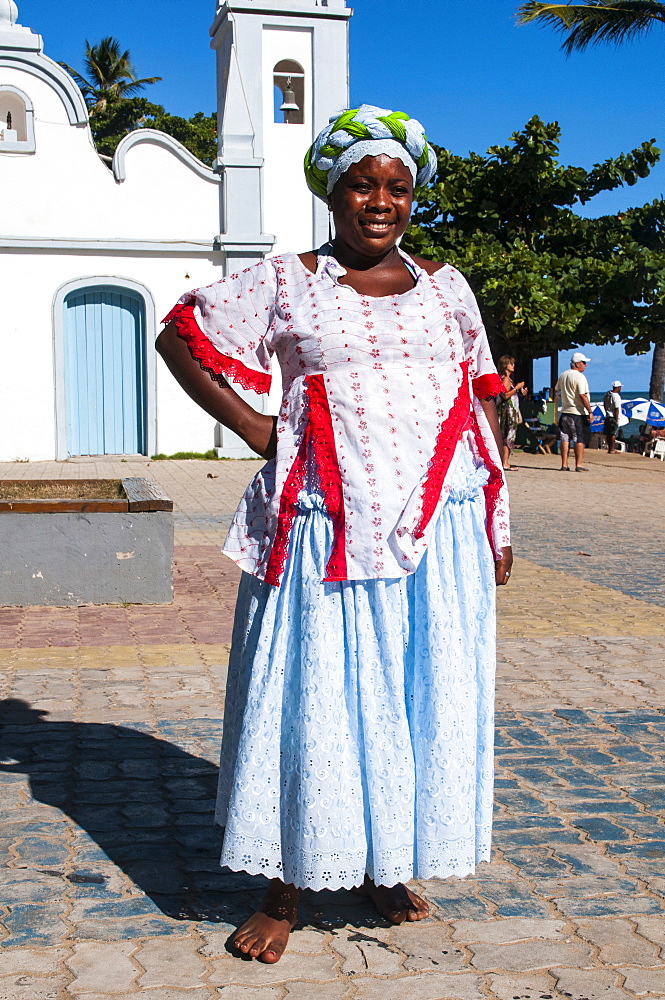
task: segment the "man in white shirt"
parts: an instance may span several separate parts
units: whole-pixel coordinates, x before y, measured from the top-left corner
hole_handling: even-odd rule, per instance
[[[613,454],[617,453],[616,444],[616,437],[619,425],[619,421],[622,411],[622,402],[620,394],[622,388],[622,384],[619,380],[612,383],[612,389],[607,392],[604,397],[603,402],[605,413],[603,432],[606,439],[609,454]]]
[[[576,352],[571,356],[570,369],[561,374],[556,384],[555,392],[561,401],[561,414],[559,419],[561,463],[561,471],[570,471],[568,465],[570,442],[573,444],[575,460],[575,472],[583,472],[587,471],[582,465],[585,445],[590,435],[590,425],[592,414],[588,382],[584,373],[589,359],[580,352]]]

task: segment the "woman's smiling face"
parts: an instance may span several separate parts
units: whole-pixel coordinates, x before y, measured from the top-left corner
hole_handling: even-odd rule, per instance
[[[409,222],[413,197],[413,179],[410,171],[401,160],[382,154],[378,156],[367,156],[357,163],[351,165],[336,183],[329,197],[329,203],[332,210],[337,238],[342,241],[359,254],[366,257],[382,256],[395,245],[404,232]]]

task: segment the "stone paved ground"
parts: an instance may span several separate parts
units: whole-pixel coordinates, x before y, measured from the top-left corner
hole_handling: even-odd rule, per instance
[[[472,879],[422,882],[420,888],[433,904],[433,917],[421,924],[390,928],[357,897],[347,893],[305,894],[301,924],[279,966],[268,967],[230,957],[227,937],[260,897],[260,880],[218,870],[219,836],[211,821],[235,570],[216,553],[231,510],[255,463],[151,463],[142,460],[0,465],[3,478],[153,474],[176,499],[177,601],[168,608],[0,609],[2,701],[0,855],[0,1000],[212,1000],[522,1000],[665,1000],[665,623],[660,513],[665,464],[628,455],[615,462],[598,453],[585,476],[556,473],[556,458],[520,455],[521,471],[511,477],[519,558],[511,585],[500,593],[495,851]]]

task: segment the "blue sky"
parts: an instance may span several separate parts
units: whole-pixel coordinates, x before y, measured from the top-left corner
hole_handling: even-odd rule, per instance
[[[560,50],[560,38],[549,29],[515,25],[514,14],[520,0],[358,0],[351,23],[351,106],[364,102],[405,110],[423,122],[431,139],[461,155],[504,142],[534,114],[548,121],[557,120],[562,127],[561,161],[587,167],[653,138],[665,150],[665,27],[656,27],[649,38],[619,47],[600,47],[566,58]],[[130,50],[139,76],[162,75],[163,81],[147,90],[145,94],[175,114],[211,113],[215,104],[215,66],[207,34],[216,6],[212,0],[32,0],[18,0],[20,22],[43,34],[47,54],[81,69],[84,38],[94,42],[112,33]],[[622,348],[588,348],[591,390],[599,391],[619,376],[629,390],[648,386],[649,358],[626,358]],[[585,214],[600,215],[665,196],[665,163],[659,163],[647,180],[596,198],[585,208]]]

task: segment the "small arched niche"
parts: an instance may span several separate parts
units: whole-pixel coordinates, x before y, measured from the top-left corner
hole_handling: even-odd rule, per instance
[[[305,83],[303,67],[295,60],[286,59],[278,61],[273,70],[274,98],[274,122],[280,124],[304,124]],[[295,105],[295,107],[283,108],[285,104]]]
[[[35,147],[34,141],[33,108],[30,99],[21,91],[16,88],[5,85],[0,87],[0,152],[33,152]]]

